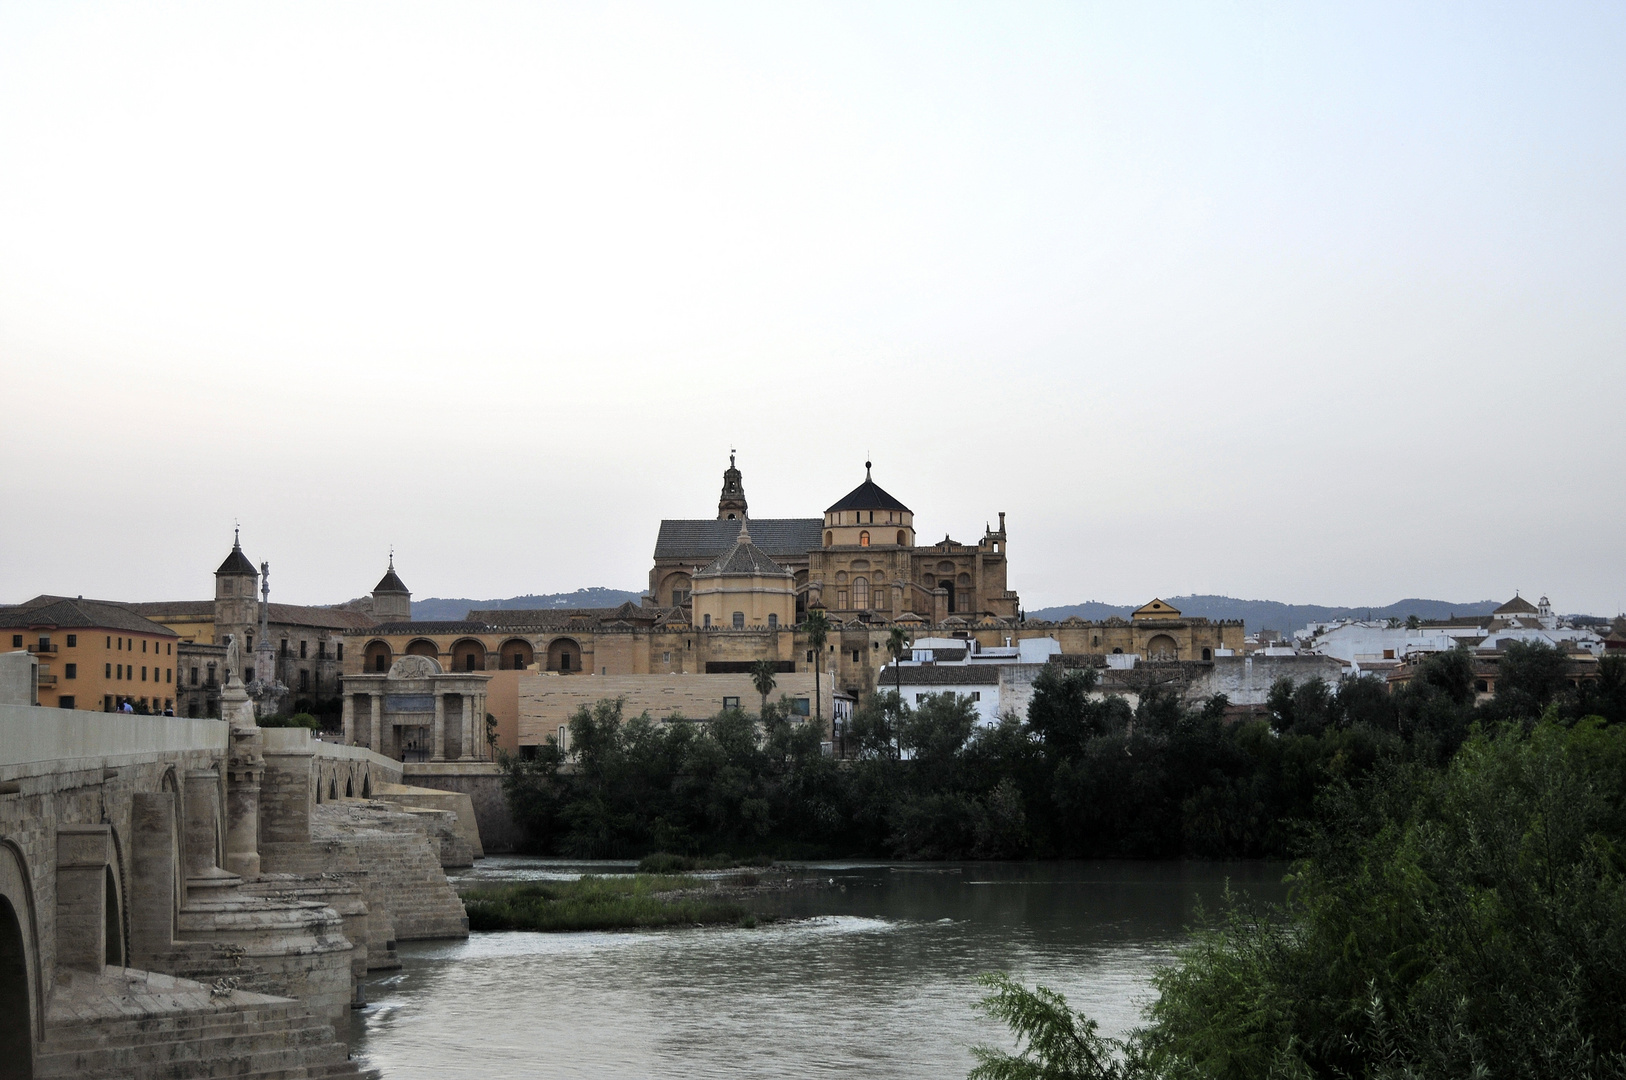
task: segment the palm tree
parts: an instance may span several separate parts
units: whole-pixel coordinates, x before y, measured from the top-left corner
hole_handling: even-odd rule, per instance
[[[751,670],[751,680],[761,696],[761,710],[758,718],[766,718],[767,696],[775,688],[776,682],[775,678],[776,666],[773,661],[766,659],[760,659],[753,664]]]
[[[887,652],[892,656],[895,675],[895,691],[898,695],[901,703],[901,670],[900,663],[902,655],[909,651],[910,640],[908,635],[902,627],[894,626],[889,633],[886,645]]]
[[[822,724],[822,689],[821,672],[822,656],[831,626],[823,608],[813,608],[809,612],[803,625],[813,654],[815,671],[815,715]]]

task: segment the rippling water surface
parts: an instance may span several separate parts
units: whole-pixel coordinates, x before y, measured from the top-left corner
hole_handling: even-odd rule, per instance
[[[403,969],[373,977],[365,988],[371,1005],[356,1016],[352,1045],[390,1080],[453,1077],[757,1078],[825,1076],[893,1078],[965,1076],[973,1042],[1008,1044],[1006,1031],[973,1013],[977,973],[999,970],[1058,989],[1114,1036],[1136,1025],[1154,967],[1168,959],[1200,902],[1215,910],[1225,885],[1264,901],[1283,898],[1280,863],[806,864],[833,887],[755,898],[750,905],[783,918],[753,929],[723,928],[568,934],[476,933],[467,942],[403,944]],[[466,877],[484,880],[517,880],[629,871],[631,865],[491,857]]]

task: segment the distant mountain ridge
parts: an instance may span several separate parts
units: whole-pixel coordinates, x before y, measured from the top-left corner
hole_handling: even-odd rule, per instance
[[[1475,616],[1489,614],[1505,601],[1450,602],[1417,598],[1405,599],[1383,606],[1361,607],[1340,607],[1316,605],[1296,605],[1264,600],[1247,600],[1215,595],[1189,595],[1162,598],[1186,615],[1217,620],[1243,620],[1248,634],[1269,629],[1288,635],[1310,623],[1345,618],[1371,619],[1406,618],[1413,614],[1422,619],[1444,619],[1453,616]],[[1127,619],[1138,605],[1119,606],[1096,602],[1050,607],[1025,612],[1029,618],[1057,621],[1076,615],[1086,620],[1100,620],[1115,616]]]
[[[411,601],[413,620],[463,620],[471,610],[610,608],[629,602],[638,603],[643,594],[639,592],[593,587],[566,593],[546,594],[531,594],[503,599],[476,600],[463,598],[429,598]]]

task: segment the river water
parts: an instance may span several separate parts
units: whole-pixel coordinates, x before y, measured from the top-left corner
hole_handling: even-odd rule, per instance
[[[761,926],[575,934],[475,933],[467,942],[402,944],[402,970],[377,975],[365,986],[369,1008],[355,1014],[352,1047],[391,1080],[468,1077],[708,1078],[950,1078],[966,1076],[974,1043],[1011,1044],[1006,1030],[975,1013],[978,973],[1000,971],[1056,989],[1099,1023],[1103,1034],[1120,1035],[1137,1024],[1155,968],[1168,960],[1201,905],[1217,911],[1226,885],[1257,900],[1280,901],[1285,894],[1280,863],[1126,862],[879,864],[847,863],[804,864],[833,886],[751,898],[747,906],[782,916]],[[520,880],[631,871],[631,865],[497,857],[483,860],[463,880]]]

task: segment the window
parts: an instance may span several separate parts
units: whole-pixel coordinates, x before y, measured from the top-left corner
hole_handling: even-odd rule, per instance
[[[703,628],[710,628],[712,624],[710,613],[703,615]]]
[[[343,643],[341,642],[336,644],[335,660],[343,661]]]
[[[915,698],[915,703],[918,705],[923,703],[926,696],[924,693],[916,693]]]
[[[824,538],[825,547],[833,546],[833,532],[826,530]]]
[[[810,702],[808,698],[803,697],[792,700],[791,715],[805,717],[810,716]]]
[[[116,649],[122,651],[124,647],[124,640],[121,636],[117,641]]]
[[[722,700],[722,706],[724,710],[738,710],[740,707],[740,698],[736,696],[725,696]]]
[[[301,669],[299,673],[299,678],[300,690],[309,690],[309,670]]]
[[[116,666],[116,679],[122,681],[124,678],[124,665],[120,664]]]
[[[852,659],[854,663],[860,663],[862,654],[860,649],[855,648],[852,653]]]
[[[173,669],[166,667],[165,670],[165,682],[170,684],[173,680]]]
[[[663,651],[662,656],[662,662],[669,664],[671,661],[671,655],[670,651]]]
[[[195,666],[190,669],[190,684],[194,686],[198,685],[199,681],[199,669]]]
[[[896,537],[896,542],[898,546],[906,546],[906,533],[902,530],[898,530]]]
[[[317,658],[320,659],[326,659],[326,641],[319,641],[318,643]]]
[[[814,657],[813,650],[809,649],[806,652],[806,658],[805,662],[811,664]]]
[[[869,608],[869,583],[865,577],[856,577],[853,581],[852,585],[853,601],[854,607],[861,610]]]
[[[844,588],[837,591],[837,606],[838,610],[843,610],[847,608],[847,592]]]
[[[745,625],[745,620],[744,613],[739,611],[734,611],[731,617],[731,624],[733,629],[743,629]]]
[[[147,648],[148,642],[144,638],[141,643],[142,647],[142,652],[145,653],[147,652]]]
[[[66,642],[68,647],[72,648],[77,646],[77,634],[68,634],[66,637]]]
[[[968,696],[969,700],[973,702],[980,702],[980,691],[971,691]]]
[[[244,677],[243,681],[246,683],[250,683],[254,681],[255,674],[255,670],[253,666],[247,666],[244,670]]]
[[[112,678],[112,664],[104,664],[104,678]]]
[[[112,640],[111,636],[107,636],[106,641],[105,648],[112,648]]]
[[[284,638],[280,640],[280,654],[285,657],[289,654],[289,644],[288,639]]]
[[[77,675],[77,665],[74,663],[67,663],[65,666],[65,679],[76,679]]]
[[[19,634],[12,635],[12,648],[21,648],[23,645],[23,636]]]
[[[72,709],[76,708],[74,695],[60,695],[58,701],[58,707],[64,709]]]
[[[307,658],[307,640],[301,640],[299,647],[299,657],[303,659]]]
[[[1204,661],[1208,661],[1212,659],[1212,653],[1211,648],[1205,646],[1202,650],[1202,658]]]
[[[687,588],[676,588],[671,591],[672,602],[671,606],[677,607],[689,603],[692,595],[692,590]]]
[[[173,642],[166,645],[165,655],[173,655]]]
[[[247,632],[245,635],[245,650],[251,652],[252,652],[254,645],[254,636],[252,632]]]
[[[777,629],[778,625],[778,618],[776,613],[770,613],[768,616],[768,627],[771,629]]]
[[[147,681],[147,666],[143,665],[141,668],[141,681]]]
[[[213,685],[216,681],[216,665],[212,663],[207,665],[207,683]]]
[[[870,533],[866,530],[860,532],[859,543],[861,547],[866,547],[870,546]]]

